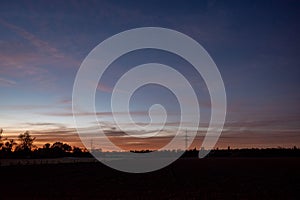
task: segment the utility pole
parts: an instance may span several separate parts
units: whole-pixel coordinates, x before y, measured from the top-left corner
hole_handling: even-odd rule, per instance
[[[91,139],[90,148],[91,153],[93,150],[93,139]]]
[[[187,130],[186,128],[185,135],[185,149],[187,152],[188,148],[188,139]]]

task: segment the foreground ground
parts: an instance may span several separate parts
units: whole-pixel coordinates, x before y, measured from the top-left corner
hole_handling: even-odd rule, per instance
[[[209,158],[201,160],[193,159],[181,159],[169,166],[159,171],[143,174],[131,174],[119,172],[109,168],[99,163],[48,164],[39,165],[17,166],[4,166],[0,167],[0,183],[1,193],[0,199],[154,199],[263,199],[300,199],[300,158]]]

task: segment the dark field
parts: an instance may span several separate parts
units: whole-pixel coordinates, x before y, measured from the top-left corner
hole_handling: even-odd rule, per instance
[[[155,172],[143,174],[131,174],[119,172],[109,168],[99,163],[54,164],[43,165],[21,166],[0,167],[1,187],[1,195],[0,199],[300,199],[300,158],[207,158],[202,160],[194,159],[181,159],[169,166],[161,170]]]

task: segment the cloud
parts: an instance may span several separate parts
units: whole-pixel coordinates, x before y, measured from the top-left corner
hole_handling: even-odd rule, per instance
[[[29,110],[44,109],[50,109],[48,108],[52,105],[23,105],[17,104],[19,105],[10,105],[0,106],[1,110]]]
[[[243,130],[227,128],[221,135],[216,146],[220,148],[225,148],[229,146],[236,148],[271,147],[275,147],[285,145],[285,147],[300,146],[300,138],[299,131],[290,130],[272,131],[260,131],[248,129]],[[118,130],[111,124],[107,123],[102,129],[107,137],[116,145],[125,150],[135,150],[149,149],[153,150],[161,148],[170,142],[174,136],[174,130],[163,130],[156,136],[148,138],[139,138],[130,136],[125,132]],[[31,133],[36,139],[36,144],[40,146],[48,142],[51,143],[58,141],[65,142],[77,146],[83,146],[78,136],[77,131],[74,127],[67,127],[60,123],[44,122],[34,122],[25,124],[32,127]],[[99,130],[99,126],[89,126],[91,127],[80,128],[81,131],[86,132],[86,137],[95,137],[94,144],[94,148],[101,148],[104,150],[109,150],[109,145],[104,143],[101,137],[97,137],[97,133]],[[200,148],[205,135],[206,135],[206,130],[204,129],[199,131],[190,148]],[[132,130],[130,133],[131,135],[148,133],[146,131],[138,131]],[[16,137],[16,134],[7,134],[5,136],[10,138],[10,136]],[[5,133],[13,133],[11,130],[9,131],[5,131]],[[182,140],[184,143],[184,135],[182,135]],[[262,126],[259,122],[257,126]],[[23,131],[13,131],[19,133]],[[265,123],[269,125],[269,122]],[[271,122],[273,125],[275,122]],[[180,147],[181,144],[177,145]]]
[[[0,24],[1,24],[6,27],[13,31],[22,37],[30,42],[37,48],[41,51],[43,51],[47,53],[56,58],[64,58],[65,56],[57,49],[53,47],[45,41],[42,40],[37,37],[33,34],[29,32],[22,28],[8,22],[0,18]]]
[[[52,126],[61,127],[65,127],[65,126],[59,123],[55,123],[43,122],[38,122],[36,123],[26,123],[27,125],[34,126]]]
[[[102,91],[100,92],[112,93],[114,89],[114,88],[111,87],[102,83],[99,83],[97,87],[97,90]],[[124,93],[128,93],[127,91],[118,89],[115,89],[115,92]]]
[[[98,90],[102,92],[112,93],[113,90],[114,89],[104,84],[99,83],[97,87],[97,91]]]
[[[12,80],[6,79],[0,77],[0,86],[12,86],[18,84],[16,82]]]
[[[89,112],[77,112],[79,113],[74,113],[78,116],[93,116],[95,113],[98,117],[105,116],[113,116],[113,113],[111,112],[95,112],[97,113]],[[73,116],[73,113],[71,112],[45,112],[43,113],[38,113],[40,114],[50,116],[60,116],[68,117]],[[132,115],[147,115],[148,117],[148,112],[146,111],[133,111],[129,113]],[[128,113],[124,112],[114,112],[115,115],[125,115]]]
[[[10,23],[5,20],[0,18],[0,27],[1,25],[14,32],[21,37],[30,43],[33,46],[29,46],[23,42],[16,42],[13,40],[1,41],[0,45],[1,49],[0,58],[0,74],[2,74],[11,77],[24,78],[28,78],[28,80],[40,83],[39,85],[46,87],[47,89],[56,88],[55,85],[57,77],[50,73],[46,66],[51,64],[53,68],[57,67],[61,68],[62,67],[76,66],[75,67],[79,66],[79,61],[68,56],[63,52],[49,44],[48,42],[41,39],[35,35],[20,27]],[[31,47],[34,46],[37,50]]]
[[[241,131],[242,130],[258,130],[278,132],[279,131],[288,129],[291,130],[296,130],[300,131],[300,126],[299,122],[300,120],[300,116],[296,115],[293,115],[289,116],[282,116],[275,118],[269,118],[261,120],[252,120],[236,121],[226,122],[225,127],[227,129],[232,131],[237,130]]]
[[[67,98],[66,99],[62,99],[59,101],[57,102],[60,104],[68,104],[66,105],[72,104],[72,100]]]
[[[73,146],[83,146],[81,142],[79,136],[78,138],[77,132],[75,128],[47,128],[49,129],[38,130],[34,130],[30,132],[35,138],[36,136],[36,144],[40,146],[41,146],[46,143],[53,143],[58,141],[63,142],[65,142]]]
[[[0,53],[0,74],[6,77],[11,77],[19,80],[17,87],[27,87],[32,85],[30,84],[22,84],[28,81],[34,83],[35,88],[51,89],[56,88],[55,85],[57,77],[53,76],[47,69],[40,67],[47,63],[52,62],[44,59],[45,57],[31,53],[27,53],[21,54],[12,54]],[[0,83],[4,81],[0,81]]]

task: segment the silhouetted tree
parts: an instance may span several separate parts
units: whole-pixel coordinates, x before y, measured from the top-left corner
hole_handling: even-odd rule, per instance
[[[7,139],[7,140],[2,147],[2,151],[9,153],[11,153],[13,148],[13,146],[17,145],[17,143],[12,139]]]
[[[36,138],[31,136],[29,132],[30,131],[26,131],[25,133],[19,135],[18,137],[20,141],[20,144],[16,147],[16,151],[19,151],[30,152],[33,147],[36,147],[33,144],[33,143]]]
[[[2,146],[3,145],[2,138],[3,129],[1,127],[0,132],[0,151]]]
[[[46,149],[50,149],[51,144],[49,143],[45,143],[47,144],[44,144],[43,148]]]
[[[61,142],[56,142],[52,144],[51,148],[54,149],[61,150],[62,152],[63,148],[63,143]]]
[[[65,143],[63,145],[63,151],[68,152],[72,151],[72,147],[69,145]]]
[[[73,150],[73,154],[75,155],[79,155],[83,152],[82,151],[79,147],[75,147],[74,145]]]
[[[68,152],[72,151],[72,147],[69,145],[65,143],[59,142],[55,142],[51,147],[53,153],[57,156],[62,156],[66,154],[64,153],[70,153]]]

